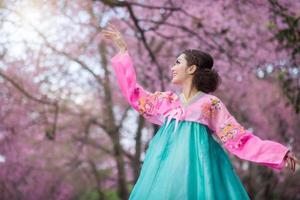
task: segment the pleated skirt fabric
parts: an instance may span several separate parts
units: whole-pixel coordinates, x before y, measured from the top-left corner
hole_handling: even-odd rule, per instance
[[[224,200],[245,200],[250,199],[240,179],[237,175],[232,165],[227,153],[218,142],[214,139],[210,130],[207,126],[196,122],[186,121],[180,121],[176,131],[174,131],[175,121],[173,118],[167,127],[166,122],[162,125],[154,137],[150,141],[141,170],[139,177],[130,194],[129,200]]]

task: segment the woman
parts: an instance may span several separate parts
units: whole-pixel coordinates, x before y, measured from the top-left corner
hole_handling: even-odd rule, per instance
[[[105,38],[112,40],[119,50],[118,54],[111,59],[113,68],[122,93],[131,106],[151,122],[161,126],[149,145],[139,177],[128,199],[145,200],[166,200],[225,199],[238,200],[250,198],[235,172],[228,156],[222,146],[228,151],[242,159],[248,160],[271,168],[275,170],[281,170],[286,165],[294,172],[297,160],[292,152],[286,147],[278,143],[267,140],[262,140],[240,125],[228,111],[226,107],[219,98],[209,93],[215,91],[220,83],[220,79],[216,71],[212,68],[214,59],[208,54],[198,50],[185,50],[177,59],[172,69],[173,75],[172,83],[182,86],[182,93],[178,96],[171,91],[151,93],[145,90],[136,81],[136,74],[125,42],[115,26],[109,23],[109,28],[102,31]]]

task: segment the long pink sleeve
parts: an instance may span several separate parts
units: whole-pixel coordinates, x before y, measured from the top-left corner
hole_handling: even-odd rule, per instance
[[[271,168],[277,170],[281,170],[285,166],[285,162],[284,158],[289,149],[283,145],[269,140],[262,140],[258,137],[254,135],[249,131],[239,124],[236,120],[229,112],[226,107],[219,98],[215,97],[210,97],[211,107],[211,121],[210,123],[212,128],[218,137],[222,142],[225,148],[231,153],[239,157],[239,158],[254,162]]]
[[[117,81],[122,93],[125,97],[129,104],[137,111],[144,116],[146,120],[158,125],[162,125],[165,119],[165,115],[171,108],[172,104],[178,97],[176,94],[170,91],[163,92],[159,92],[151,93],[147,91],[140,85],[136,81],[136,73],[130,56],[128,51],[122,53],[120,52],[114,56],[111,60],[112,66],[116,75]]]

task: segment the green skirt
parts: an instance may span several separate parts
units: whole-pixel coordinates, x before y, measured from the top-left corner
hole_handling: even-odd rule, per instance
[[[243,200],[250,199],[241,181],[235,172],[230,160],[227,154],[222,147],[212,136],[211,130],[205,125],[196,122],[184,121],[179,121],[177,129],[174,133],[175,119],[171,119],[170,125],[166,126],[166,121],[160,128],[149,144],[141,170],[139,177],[131,192],[129,199],[132,200],[222,200]]]

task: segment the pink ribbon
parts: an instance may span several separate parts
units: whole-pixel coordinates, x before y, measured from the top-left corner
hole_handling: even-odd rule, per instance
[[[182,116],[182,114],[183,116],[185,112],[184,109],[183,110],[181,106],[180,106],[176,108],[172,110],[172,111],[168,113],[166,127],[168,126],[172,118],[175,118],[176,122],[175,120],[175,129],[173,131],[175,132],[177,129],[179,121]]]

